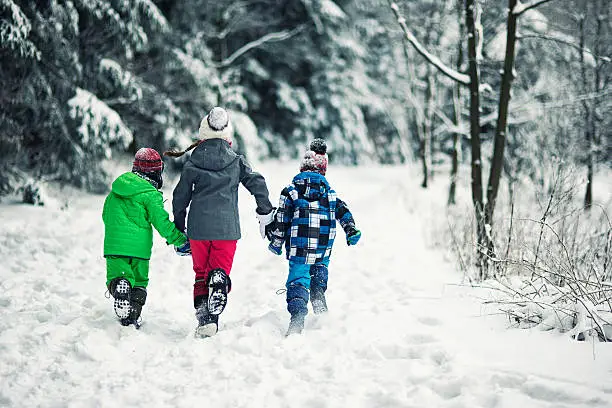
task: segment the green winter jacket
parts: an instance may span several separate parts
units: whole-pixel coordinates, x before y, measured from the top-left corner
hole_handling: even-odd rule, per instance
[[[153,241],[152,225],[169,244],[180,246],[186,241],[186,237],[175,226],[169,219],[169,215],[164,208],[162,194],[146,180],[133,173],[124,173],[113,182],[111,191],[105,200],[102,217],[105,225],[104,256],[126,256],[146,259],[150,259]]]

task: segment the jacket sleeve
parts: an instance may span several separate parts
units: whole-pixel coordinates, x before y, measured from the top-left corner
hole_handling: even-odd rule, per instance
[[[156,192],[149,195],[148,199],[146,200],[145,205],[149,221],[162,237],[166,239],[167,243],[176,246],[180,246],[185,243],[186,239],[185,235],[169,220],[169,215],[164,208],[162,194]]]
[[[173,192],[173,202],[172,200],[174,223],[176,228],[182,232],[185,232],[186,227],[185,222],[188,207],[192,197],[193,186],[192,173],[189,167],[186,165],[183,169],[178,183]]]
[[[336,209],[335,214],[336,218],[339,222],[346,234],[350,230],[355,228],[355,221],[352,214],[348,208],[345,202],[340,199],[341,198],[336,198]]]
[[[282,248],[283,243],[288,239],[287,232],[290,231],[293,217],[294,208],[293,201],[287,188],[285,188],[281,191],[279,203],[274,222],[274,229],[271,234],[271,241],[270,246],[278,249]]]
[[[103,207],[102,215],[102,219],[105,224],[106,220],[107,209],[110,193],[109,194],[105,199]]]
[[[274,209],[269,199],[269,192],[264,178],[261,174],[254,172],[246,161],[243,156],[240,156],[240,181],[244,186],[255,198],[257,206],[256,211],[259,214],[268,214]]]

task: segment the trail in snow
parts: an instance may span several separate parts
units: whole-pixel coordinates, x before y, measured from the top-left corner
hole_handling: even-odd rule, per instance
[[[193,275],[190,258],[179,257],[156,236],[151,267],[149,292],[141,330],[120,326],[113,314],[111,301],[104,298],[105,264],[101,256],[103,233],[101,210],[104,197],[64,192],[59,200],[69,200],[68,208],[41,208],[5,203],[0,208],[0,407],[205,406],[226,407],[612,407],[612,353],[608,345],[577,343],[560,334],[506,329],[505,319],[482,307],[473,290],[458,286],[460,275],[446,259],[443,251],[428,248],[426,238],[436,217],[444,217],[442,191],[418,189],[407,168],[333,168],[327,173],[331,184],[350,207],[364,236],[356,247],[347,247],[340,231],[332,257],[328,295],[329,315],[308,315],[304,335],[284,338],[288,317],[284,295],[275,293],[285,285],[287,260],[270,254],[259,236],[252,198],[242,189],[240,198],[243,238],[239,243],[232,274],[233,286],[228,306],[221,316],[218,336],[204,340],[194,338],[195,319],[192,304]],[[294,166],[274,163],[258,166],[269,182],[272,202],[295,173]]]

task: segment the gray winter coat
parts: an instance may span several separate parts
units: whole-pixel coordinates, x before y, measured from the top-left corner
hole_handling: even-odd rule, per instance
[[[173,192],[173,205],[174,223],[179,230],[185,231],[185,221],[188,205],[189,209],[187,235],[193,240],[237,240],[241,238],[238,208],[238,187],[241,182],[255,198],[257,205],[256,211],[260,214],[267,214],[273,209],[264,177],[258,173],[253,172],[243,156],[236,154],[230,147],[229,143],[222,139],[207,139],[195,148],[190,158],[185,164],[179,181]]]

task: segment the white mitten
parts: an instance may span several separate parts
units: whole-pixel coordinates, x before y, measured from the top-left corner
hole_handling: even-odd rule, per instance
[[[259,224],[260,234],[263,240],[266,238],[266,227],[271,224],[274,220],[275,215],[275,211],[274,210],[267,214],[256,214]]]

